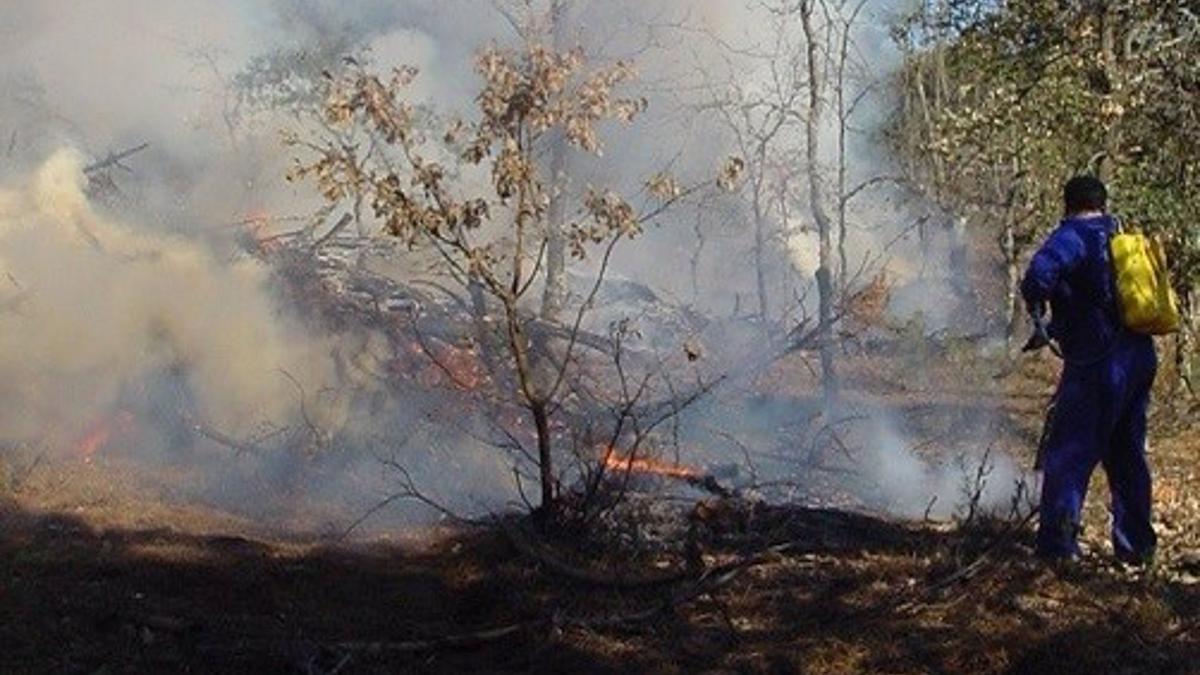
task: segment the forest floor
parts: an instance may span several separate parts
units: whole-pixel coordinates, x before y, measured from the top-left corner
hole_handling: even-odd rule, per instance
[[[1031,529],[1019,521],[978,518],[959,524],[914,522],[822,509],[709,499],[687,508],[687,522],[703,526],[691,553],[694,565],[675,574],[583,580],[556,565],[574,554],[562,541],[532,549],[507,526],[413,530],[399,538],[340,543],[326,536],[270,532],[247,518],[173,497],[167,480],[117,460],[10,465],[0,497],[0,673],[282,672],[813,673],[1200,673],[1200,493],[1196,492],[1200,438],[1193,429],[1160,421],[1152,443],[1161,556],[1150,570],[1126,570],[1109,559],[1103,478],[1093,484],[1084,539],[1089,554],[1078,565],[1050,567],[1031,555]],[[1000,382],[1014,439],[1032,435],[1054,372],[1036,360]],[[571,559],[576,568],[630,568],[631,562],[602,558],[588,563]]]

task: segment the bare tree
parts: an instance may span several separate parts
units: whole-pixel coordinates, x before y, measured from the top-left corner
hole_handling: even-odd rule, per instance
[[[734,45],[709,32],[707,37],[717,43],[724,57],[728,76],[724,81],[716,81],[706,72],[700,76],[706,96],[699,109],[713,112],[731,137],[737,152],[746,162],[744,190],[753,222],[753,256],[758,317],[766,330],[774,317],[770,293],[770,264],[773,248],[777,248],[784,229],[783,211],[787,208],[794,162],[787,158],[793,151],[791,145],[800,118],[799,111],[807,83],[801,64],[801,51],[786,20],[777,16],[770,19],[771,31],[763,47]],[[746,70],[767,72],[765,78],[745,78]]]
[[[770,297],[770,256],[782,241],[796,238],[796,221],[800,221],[799,232],[816,231],[816,281],[820,337],[818,341],[824,394],[830,406],[837,400],[839,387],[834,326],[839,303],[868,267],[850,260],[849,234],[853,224],[853,202],[878,185],[898,179],[875,174],[872,169],[856,165],[850,154],[855,115],[879,86],[857,55],[854,37],[869,0],[814,1],[769,2],[754,6],[770,29],[753,35],[746,44],[734,43],[711,31],[706,34],[724,56],[728,75],[722,82],[705,73],[702,77],[706,100],[701,109],[714,112],[747,162],[744,195],[753,220],[755,276],[759,315],[768,323],[777,315]],[[836,146],[827,148],[824,140],[833,130]]]

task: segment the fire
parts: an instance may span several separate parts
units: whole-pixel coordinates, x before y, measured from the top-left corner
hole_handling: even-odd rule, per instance
[[[127,411],[120,411],[112,415],[101,418],[92,424],[84,435],[75,445],[76,451],[83,459],[84,463],[90,464],[99,450],[106,446],[114,436],[126,434],[132,430],[134,422],[134,415]]]
[[[698,480],[704,478],[705,474],[698,469],[684,465],[641,457],[621,457],[615,452],[610,451],[605,453],[602,461],[607,470],[654,475],[672,478]]]
[[[261,209],[253,209],[245,214],[244,219],[237,224],[244,226],[246,231],[250,236],[258,251],[265,253],[269,253],[278,248],[280,243],[277,238],[273,236],[271,230],[275,220],[270,213]]]
[[[410,351],[418,360],[420,370],[419,377],[420,381],[427,386],[450,385],[470,391],[478,390],[489,383],[490,379],[485,366],[476,350],[470,347],[458,347],[434,341],[426,347],[414,342],[410,347]]]

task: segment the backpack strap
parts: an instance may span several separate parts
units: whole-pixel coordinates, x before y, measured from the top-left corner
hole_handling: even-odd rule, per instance
[[[1113,226],[1104,228],[1100,238],[1100,254],[1102,259],[1104,282],[1108,292],[1108,297],[1093,298],[1092,302],[1098,305],[1102,312],[1112,320],[1116,328],[1111,341],[1099,355],[1089,359],[1062,358],[1065,363],[1076,366],[1089,366],[1104,360],[1113,353],[1123,340],[1126,329],[1120,315],[1115,273],[1111,257],[1111,242],[1113,235],[1125,232],[1123,222],[1115,215],[1110,215]],[[1103,293],[1102,289],[1095,289],[1098,293]]]
[[[1121,316],[1119,291],[1117,284],[1116,273],[1112,256],[1112,238],[1119,234],[1125,234],[1127,230],[1123,221],[1117,215],[1112,216],[1114,226],[1106,231],[1102,247],[1102,252],[1107,289],[1109,297],[1105,310],[1117,327],[1117,337],[1126,330]]]

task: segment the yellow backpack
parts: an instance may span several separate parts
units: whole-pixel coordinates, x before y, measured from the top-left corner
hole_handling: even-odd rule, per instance
[[[1171,284],[1161,241],[1136,230],[1127,230],[1118,224],[1118,231],[1109,239],[1118,305],[1122,322],[1128,328],[1141,334],[1162,335],[1176,332],[1181,328],[1177,297]]]

